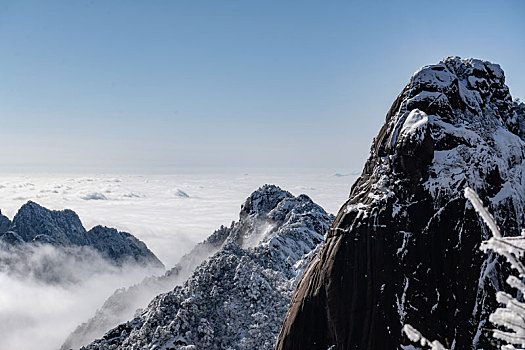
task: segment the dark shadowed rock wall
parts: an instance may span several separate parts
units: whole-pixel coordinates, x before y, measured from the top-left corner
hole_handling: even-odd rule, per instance
[[[330,228],[323,248],[307,267],[297,286],[277,343],[277,349],[400,349],[407,342],[401,331],[403,324],[409,323],[431,339],[437,339],[453,350],[492,347],[483,330],[490,313],[496,306],[494,291],[503,288],[503,277],[507,272],[495,258],[478,250],[480,243],[489,233],[462,195],[465,185],[474,188],[489,207],[506,233],[515,235],[524,223],[524,142],[519,138],[523,117],[516,103],[512,101],[503,73],[499,66],[485,61],[450,57],[435,65],[427,66],[417,71],[393,104],[387,115],[385,123],[374,141],[362,174],[353,186],[348,200],[342,207]]]

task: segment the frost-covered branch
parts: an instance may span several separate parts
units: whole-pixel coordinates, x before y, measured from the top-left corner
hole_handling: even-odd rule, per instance
[[[432,350],[447,350],[438,340],[431,341],[427,339],[416,329],[408,324],[403,325],[403,331],[411,341],[415,343],[419,343],[421,346],[430,348]]]
[[[475,192],[471,189],[467,187],[465,190],[464,195],[471,203],[474,209],[487,225],[493,236],[485,242],[484,240],[479,248],[483,251],[490,250],[505,257],[513,269],[517,270],[519,277],[513,276],[509,276],[506,282],[509,286],[516,289],[521,293],[525,295],[525,285],[520,279],[525,277],[525,267],[520,259],[525,255],[525,236],[522,231],[522,236],[506,237],[503,236],[494,218],[485,207]],[[489,317],[489,321],[497,326],[504,327],[504,329],[491,329],[494,337],[509,344],[500,346],[502,350],[515,350],[514,345],[525,347],[525,303],[519,301],[514,297],[507,293],[501,291],[496,293],[496,300],[505,306],[497,309]],[[424,347],[428,347],[432,350],[444,350],[445,348],[442,344],[437,341],[430,341],[421,335],[421,333],[410,325],[406,324],[403,328],[403,331],[408,337],[412,341],[420,344]]]
[[[480,199],[475,192],[471,188],[467,187],[464,192],[464,196],[470,201],[476,211],[479,215],[485,222],[492,232],[494,237],[502,237],[501,233],[493,217],[483,205]]]
[[[493,235],[489,240],[482,242],[480,249],[484,251],[491,250],[498,254],[503,255],[511,265],[511,267],[517,270],[521,278],[525,278],[525,268],[520,260],[523,256],[525,252],[525,236],[511,237],[503,237],[493,217],[483,205],[480,199],[472,189],[466,187],[464,196],[469,199],[476,211],[485,222],[491,231]],[[501,291],[496,293],[496,298],[498,302],[505,305],[505,307],[499,308],[489,316],[489,320],[494,324],[505,328],[505,330],[497,329],[492,330],[494,337],[504,341],[509,344],[501,347],[501,349],[508,350],[516,349],[513,345],[525,346],[525,303],[520,302],[515,298],[507,293]],[[506,281],[509,286],[516,289],[525,294],[525,286],[521,280],[515,276],[510,276]]]

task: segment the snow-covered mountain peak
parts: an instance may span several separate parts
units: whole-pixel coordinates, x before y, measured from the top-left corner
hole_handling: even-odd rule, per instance
[[[264,185],[250,195],[241,207],[240,219],[228,237],[227,242],[234,242],[244,248],[250,248],[265,244],[274,243],[288,239],[295,248],[287,253],[292,255],[295,260],[312,249],[318,243],[313,243],[309,235],[302,236],[299,232],[289,229],[294,226],[307,227],[315,232],[321,228],[314,227],[311,219],[327,215],[321,207],[316,204],[306,195],[302,194],[296,197],[275,185]],[[308,240],[309,244],[301,248],[296,245],[303,240]],[[315,241],[322,240],[321,236],[315,238]],[[293,234],[293,237],[285,237]]]
[[[78,215],[70,209],[60,210],[50,210],[32,201],[28,201],[18,211],[11,222],[7,217],[0,215],[0,239],[6,246],[1,248],[9,249],[9,247],[19,243],[36,244],[46,244],[61,248],[66,247],[82,247],[91,248],[100,253],[102,257],[117,265],[121,265],[128,262],[154,266],[163,269],[163,265],[158,259],[147,247],[144,243],[128,233],[105,227],[97,226],[88,231],[84,227]]]
[[[78,244],[82,241],[82,237],[86,232],[78,216],[74,211],[67,209],[59,211],[51,210],[47,209],[32,201],[29,201],[21,207],[13,219],[13,230],[17,232],[26,242],[30,242],[35,239],[46,239],[42,236],[48,236],[47,240],[58,241],[64,244]]]
[[[453,123],[459,121],[472,122],[476,120],[471,117],[481,114],[488,108],[492,110],[489,118],[497,119],[512,133],[518,133],[518,121],[514,109],[509,89],[505,84],[504,72],[499,65],[487,61],[476,59],[461,59],[457,57],[448,57],[437,64],[426,66],[417,71],[412,77],[404,92],[407,105],[407,110],[422,107],[430,114],[443,114],[455,109],[464,112],[454,116],[459,120],[446,120]]]
[[[525,224],[525,150],[524,133],[525,109],[519,101],[513,101],[502,70],[498,65],[483,60],[449,57],[434,65],[426,66],[416,71],[390,108],[383,126],[374,140],[362,174],[352,187],[350,195],[329,230],[322,250],[312,261],[299,282],[279,339],[278,349],[312,348],[325,349],[334,345],[336,349],[357,348],[364,349],[399,348],[403,341],[400,328],[407,322],[457,348],[484,348],[487,341],[482,330],[495,301],[486,296],[504,287],[496,271],[505,276],[505,267],[477,249],[482,240],[487,238],[487,230],[462,195],[465,187],[473,188],[487,203],[504,232],[518,232]]]
[[[268,215],[284,200],[290,198],[294,198],[292,194],[279,188],[278,186],[266,184],[255,191],[249,196],[241,207],[239,222],[236,225],[236,229],[232,231],[228,240],[236,243],[246,248],[255,246],[271,234],[280,220],[276,220]]]
[[[264,215],[274,208],[285,198],[293,198],[292,194],[275,185],[264,184],[265,185],[256,190],[249,196],[241,207],[240,218],[242,219],[247,216],[254,215]]]
[[[272,349],[290,299],[295,282],[316,249],[322,244],[323,236],[334,218],[304,194],[296,197],[276,186],[265,185],[251,194],[242,206],[239,220],[230,227],[222,227],[207,240],[196,247],[196,252],[210,245],[219,249],[195,269],[183,285],[176,286],[172,291],[159,295],[141,312],[132,320],[109,331],[101,338],[85,348],[90,349],[112,348],[123,349],[145,348],[174,349]]]
[[[480,194],[497,195],[506,181],[518,181],[512,177],[521,176],[512,170],[520,166],[524,159],[522,133],[524,119],[520,103],[513,101],[505,81],[503,70],[496,64],[481,60],[449,57],[436,64],[423,67],[414,74],[389,111],[385,122],[372,147],[371,156],[365,167],[366,172],[375,173],[370,177],[365,177],[373,190],[373,194],[368,192],[368,187],[363,187],[368,199],[358,198],[364,204],[393,195],[389,184],[396,179],[410,179],[415,182],[425,182],[428,189],[440,200],[442,192],[459,194],[466,183]]]

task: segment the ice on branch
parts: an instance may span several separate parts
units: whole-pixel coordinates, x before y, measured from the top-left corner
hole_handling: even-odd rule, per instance
[[[513,269],[517,270],[520,277],[525,279],[525,268],[520,260],[525,252],[525,236],[507,237],[503,237],[493,217],[483,205],[480,199],[472,189],[466,187],[464,195],[472,204],[475,210],[485,222],[491,231],[493,235],[489,240],[482,242],[480,249],[484,251],[491,250],[499,254],[504,256],[511,265]],[[500,349],[509,350],[516,348],[512,345],[525,346],[525,303],[519,301],[508,293],[500,291],[496,295],[497,301],[505,306],[497,309],[489,317],[490,322],[497,326],[504,327],[504,330],[498,329],[492,329],[494,337],[508,343],[508,345],[503,345]],[[506,281],[509,286],[518,290],[521,294],[525,294],[525,286],[521,280],[515,276],[510,276]]]
[[[495,237],[502,237],[499,229],[493,217],[483,205],[480,199],[477,195],[475,191],[468,187],[464,190],[464,196],[470,201],[476,211],[479,215],[484,221],[490,229],[494,236]]]
[[[525,268],[521,260],[525,252],[525,237],[522,230],[522,236],[504,237],[501,232],[494,218],[484,206],[481,200],[473,190],[467,187],[465,190],[464,195],[470,202],[475,210],[487,225],[493,236],[485,242],[484,240],[479,248],[483,251],[490,250],[505,257],[513,269],[517,270],[519,277],[513,276],[509,276],[506,282],[510,287],[518,290],[521,295],[525,295],[525,284],[519,278],[525,278]],[[508,344],[500,346],[502,350],[511,350],[516,349],[515,346],[525,347],[525,303],[505,292],[501,291],[496,293],[496,300],[505,306],[497,309],[489,317],[490,322],[504,329],[491,329],[494,337],[507,343]],[[418,330],[407,324],[403,327],[403,331],[411,341],[418,343],[433,350],[444,350],[445,348],[437,341],[430,341],[424,337]]]
[[[427,339],[416,329],[409,324],[405,324],[402,330],[412,342],[421,344],[421,346],[430,348],[432,350],[444,350],[446,349],[438,340],[431,341]]]

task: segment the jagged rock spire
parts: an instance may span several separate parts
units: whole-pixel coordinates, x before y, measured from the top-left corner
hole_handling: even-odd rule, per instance
[[[523,227],[525,200],[525,144],[519,136],[523,120],[510,95],[503,72],[499,65],[480,60],[450,57],[437,64],[423,67],[414,74],[387,114],[386,121],[374,141],[362,174],[352,187],[349,199],[342,207],[328,232],[324,247],[310,264],[297,286],[277,344],[277,349],[390,349],[398,349],[405,340],[400,329],[406,323],[456,349],[483,347],[488,343],[482,330],[495,301],[491,299],[494,290],[502,288],[502,274],[494,273],[502,267],[492,256],[488,257],[478,250],[479,243],[486,237],[486,230],[462,195],[464,186],[472,187],[486,199],[507,232],[518,232],[517,227]]]

